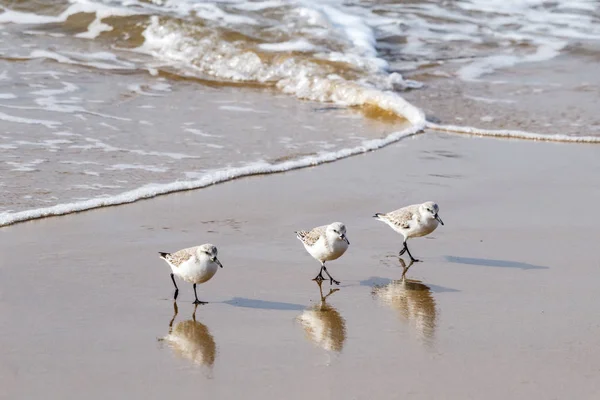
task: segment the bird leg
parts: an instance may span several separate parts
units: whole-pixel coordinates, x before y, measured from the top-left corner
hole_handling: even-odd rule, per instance
[[[198,300],[196,289],[196,284],[194,283],[193,285],[195,297],[195,301],[192,303],[196,305],[207,304],[207,302],[203,302]]]
[[[327,298],[328,297],[334,293],[340,290],[340,289],[337,288],[333,289],[330,288],[330,290],[328,294],[324,296],[323,294],[322,287],[322,281],[317,281],[317,285],[319,286],[321,301],[321,302],[325,302]]]
[[[323,265],[322,263],[321,268],[319,273],[313,280],[319,283],[323,281],[324,279],[322,275],[323,267],[324,269],[324,263]]]
[[[337,285],[341,284],[340,283],[340,282],[334,279],[329,273],[324,265],[323,264],[323,269],[327,275],[330,279],[330,284],[332,285],[334,282]]]
[[[170,319],[169,328],[169,333],[171,333],[173,324],[175,320],[177,315],[178,315],[178,307],[176,302],[174,300],[173,306],[174,310],[174,314],[171,320]]]
[[[411,262],[419,262],[420,260],[414,258],[410,252],[407,245],[406,240],[404,243],[404,248],[400,251],[399,256],[401,256],[406,252],[407,252],[411,260]]]
[[[178,314],[178,307],[176,302],[174,300],[173,306],[174,310],[174,314],[169,323],[169,334],[171,334],[174,321],[175,321],[176,317]],[[160,342],[164,341],[166,339],[164,338],[158,338],[157,340]]]
[[[174,300],[176,300],[178,295],[178,288],[175,281],[174,276],[174,275],[172,272],[170,275],[173,283],[175,287],[176,291],[175,289],[174,296]]]
[[[408,266],[406,266],[404,260],[400,259],[401,263],[403,268],[402,279],[404,279],[406,274],[410,268],[414,263],[414,261],[411,261]]]

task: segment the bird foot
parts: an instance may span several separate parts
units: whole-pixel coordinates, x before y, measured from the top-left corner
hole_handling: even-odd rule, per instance
[[[336,285],[340,285],[340,281],[334,280],[332,277],[330,280],[330,285],[333,285],[335,283]]]
[[[208,302],[200,301],[196,299],[193,303],[193,304],[198,305],[203,305],[208,304]]]
[[[323,276],[320,274],[318,275],[314,278],[312,280],[320,283],[321,282],[324,280]]]

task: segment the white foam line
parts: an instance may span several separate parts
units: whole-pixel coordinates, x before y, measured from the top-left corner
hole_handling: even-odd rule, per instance
[[[528,140],[558,142],[581,143],[600,143],[600,136],[572,136],[560,134],[551,135],[534,133],[515,130],[489,130],[472,127],[468,127],[449,125],[441,125],[430,122],[427,122],[425,127],[429,129],[448,132],[500,138],[510,138]]]
[[[360,146],[305,157],[276,164],[271,164],[265,161],[257,162],[246,166],[222,170],[207,171],[200,179],[189,181],[180,181],[164,184],[151,184],[113,196],[98,198],[77,202],[57,205],[50,207],[11,213],[5,212],[0,214],[0,227],[31,220],[54,216],[64,215],[103,207],[121,205],[170,193],[201,188],[247,176],[265,174],[279,173],[318,165],[379,149],[400,140],[418,133],[423,130],[425,123],[415,124],[402,131],[393,133],[382,139],[374,139],[363,142]]]
[[[273,43],[267,43],[259,44],[258,47],[262,50],[266,51],[283,52],[307,52],[316,51],[317,47],[305,39],[301,39],[283,42]]]
[[[57,121],[45,120],[32,119],[15,116],[3,113],[0,112],[0,120],[11,122],[29,124],[37,124],[45,126],[52,129],[56,127],[57,125],[61,125],[61,123]]]
[[[133,121],[128,118],[115,116],[91,111],[79,106],[66,106],[62,107],[57,105],[53,96],[50,97],[42,97],[35,100],[37,104],[42,104],[42,107],[9,105],[7,104],[0,104],[0,107],[11,109],[26,110],[31,110],[50,111],[64,113],[72,113],[70,114],[80,113],[87,114],[103,118],[124,121]],[[13,120],[13,122],[31,123],[62,125],[62,122],[39,120],[30,120],[33,121],[39,121],[37,122],[30,122]],[[7,114],[0,113],[2,116]],[[16,119],[20,117],[12,117]]]

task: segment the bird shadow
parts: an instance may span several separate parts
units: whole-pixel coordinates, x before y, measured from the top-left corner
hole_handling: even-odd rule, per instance
[[[291,303],[279,302],[268,301],[256,299],[252,299],[239,297],[235,297],[231,299],[223,302],[222,303],[237,307],[257,309],[270,310],[274,310],[287,311],[294,310],[298,311],[303,310],[307,307],[303,305]]]
[[[370,278],[363,280],[359,282],[360,286],[374,287],[379,286],[383,286],[388,285],[394,282],[399,281],[381,277],[370,277]],[[447,292],[449,293],[456,292],[460,292],[460,290],[431,284],[428,283],[427,286],[431,292],[436,293],[443,293]]]
[[[510,268],[516,268],[524,270],[536,270],[549,269],[549,267],[536,265],[531,264],[522,262],[514,261],[500,260],[480,258],[475,258],[452,256],[444,256],[447,262],[455,263],[471,265],[476,265],[489,267]]]

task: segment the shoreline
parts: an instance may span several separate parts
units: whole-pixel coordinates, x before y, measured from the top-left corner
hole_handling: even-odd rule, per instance
[[[231,181],[249,177],[276,174],[312,167],[339,161],[354,156],[379,150],[415,135],[427,134],[428,130],[443,132],[456,135],[466,135],[485,138],[526,140],[538,142],[547,142],[581,144],[600,144],[600,137],[592,136],[544,135],[529,132],[508,130],[488,130],[471,127],[437,124],[425,120],[422,126],[414,125],[395,132],[381,139],[365,140],[361,146],[282,162],[275,164],[264,162],[255,162],[245,166],[224,170],[216,170],[205,172],[203,179],[188,181],[179,181],[163,184],[147,184],[138,188],[106,198],[94,198],[80,202],[61,204],[54,206],[11,213],[10,212],[0,213],[0,228],[24,222],[53,217],[73,214],[103,208],[129,204],[165,195],[181,192],[196,190]]]
[[[41,131],[36,126],[7,121],[6,143],[0,146],[5,149],[9,167],[1,184],[6,190],[5,201],[0,206],[0,228],[23,221],[129,203],[169,193],[195,189],[244,176],[273,173],[335,161],[356,154],[381,148],[403,138],[402,132],[430,134],[430,130],[478,136],[491,136],[542,141],[600,143],[592,104],[587,104],[591,84],[581,85],[577,78],[565,76],[564,67],[570,66],[581,72],[582,78],[591,79],[589,60],[568,61],[563,56],[541,69],[531,65],[522,65],[488,76],[489,81],[466,82],[430,77],[426,88],[392,94],[382,92],[387,100],[397,97],[417,110],[416,114],[439,113],[442,122],[432,117],[412,126],[400,124],[378,106],[370,105],[361,109],[351,107],[322,111],[319,107],[333,104],[297,100],[292,96],[257,90],[220,91],[199,85],[187,86],[171,79],[135,76],[134,83],[113,75],[108,92],[89,70],[76,76],[72,70],[60,64],[51,66],[68,77],[69,83],[60,83],[55,76],[51,82],[59,91],[74,85],[103,100],[90,100],[83,109],[95,116],[88,124],[80,113],[68,112],[53,116],[60,125],[73,132]],[[26,106],[33,99],[17,91],[13,105],[4,104],[18,119],[47,119],[49,110]],[[568,109],[579,116],[569,126],[563,117],[553,125],[548,110],[557,104],[565,105],[565,98],[579,106]],[[168,113],[180,126],[176,127],[154,118],[148,109],[162,109],[165,103],[173,104]],[[538,79],[534,86],[516,90],[524,78],[535,74]],[[580,134],[587,119],[586,136],[573,136],[575,126]],[[557,98],[543,106],[547,93],[555,93]],[[128,120],[121,123],[103,121],[110,116]],[[290,118],[294,129],[281,128]],[[109,132],[127,132],[136,129],[136,134],[124,135]],[[32,184],[21,185],[20,181],[26,177]],[[207,118],[216,113],[223,118]],[[32,68],[42,70],[43,63]],[[247,125],[241,134],[238,127]],[[115,165],[115,154],[121,159]],[[199,108],[198,103],[209,104]],[[198,114],[204,108],[209,111]]]

